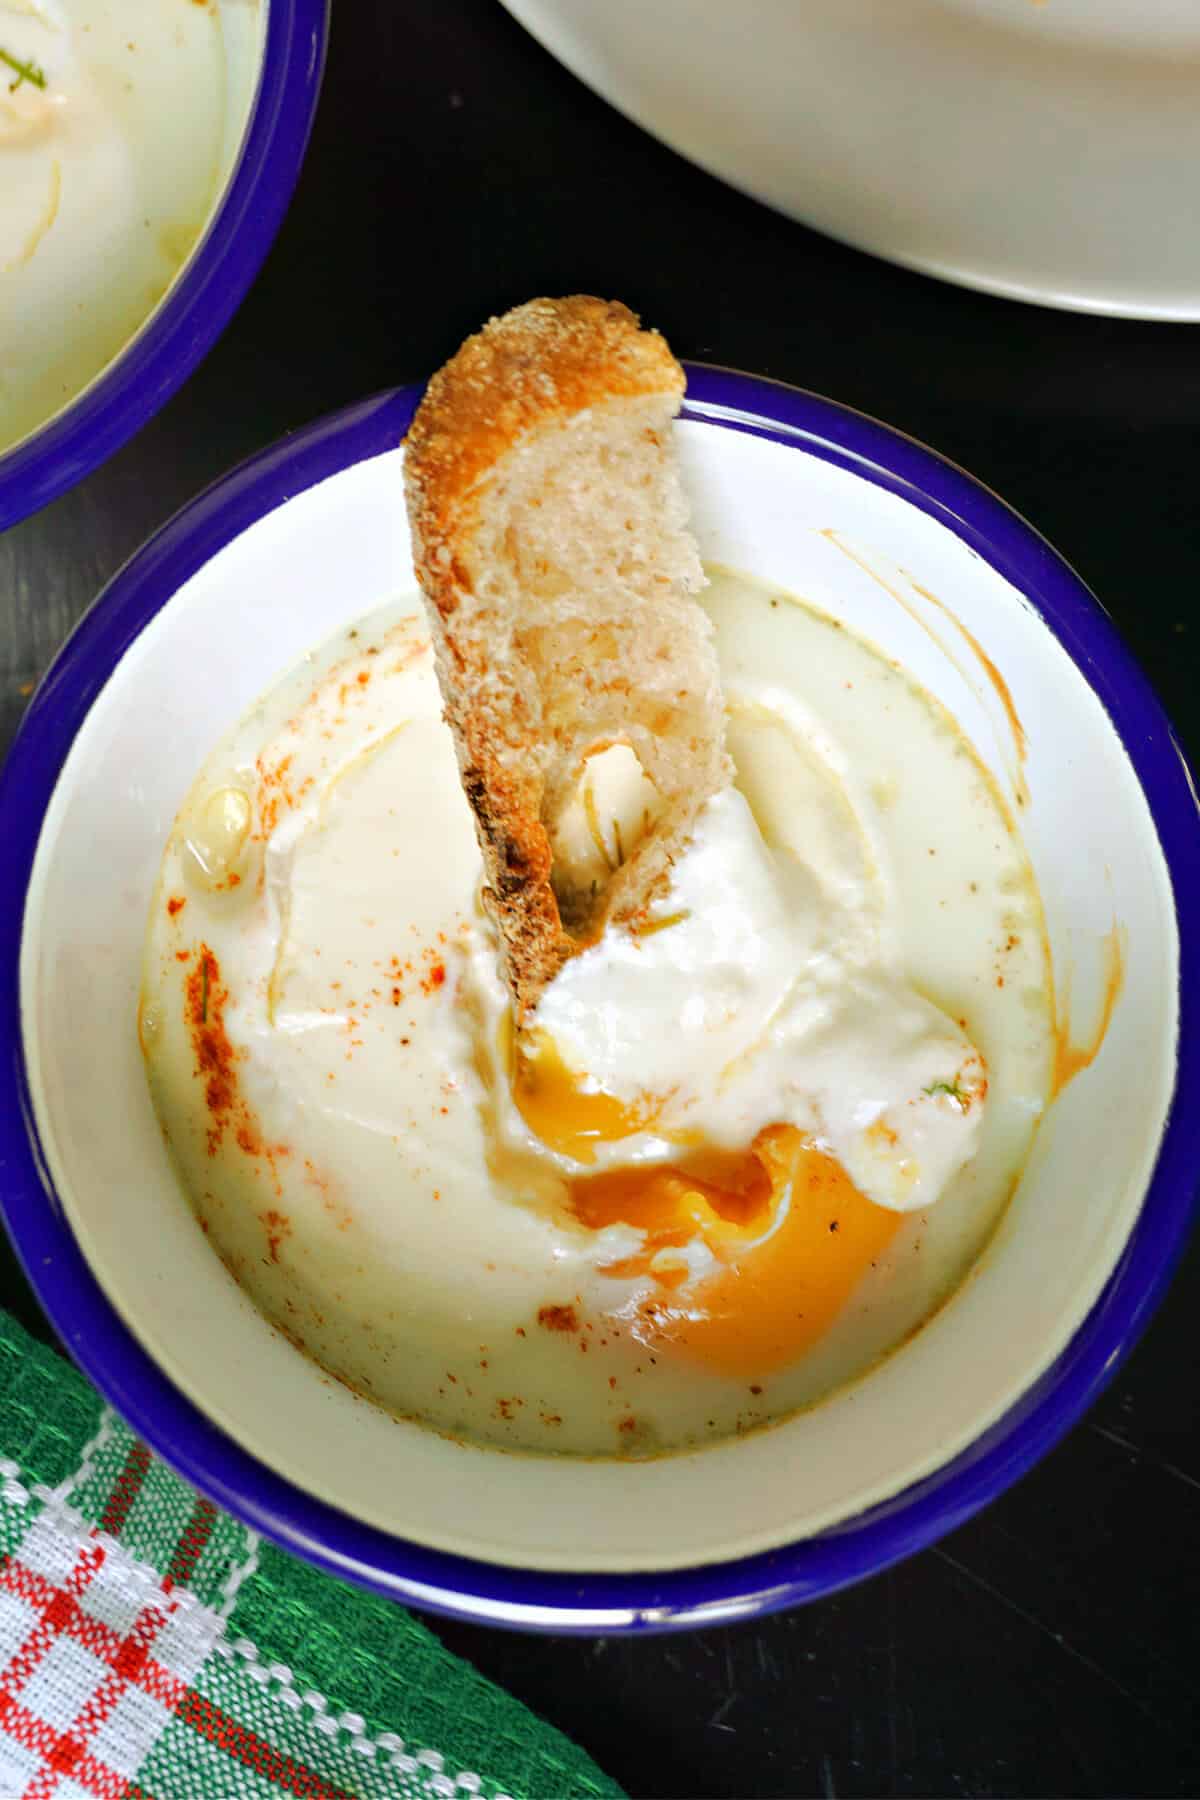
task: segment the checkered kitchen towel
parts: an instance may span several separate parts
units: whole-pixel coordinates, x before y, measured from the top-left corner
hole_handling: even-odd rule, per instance
[[[443,1800],[619,1797],[620,1791],[572,1744],[447,1651],[422,1625],[394,1605],[337,1582],[280,1552],[209,1504],[149,1453],[75,1370],[0,1312],[0,1800]]]

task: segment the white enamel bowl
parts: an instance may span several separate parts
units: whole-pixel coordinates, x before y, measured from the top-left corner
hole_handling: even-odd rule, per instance
[[[1010,726],[993,687],[960,671],[908,613],[819,534],[842,531],[943,599],[1000,669],[1027,734],[1025,837],[1044,896],[1057,971],[1072,970],[1072,1016],[1084,1022],[1100,1008],[1106,934],[1121,928],[1125,981],[1099,1055],[1053,1106],[999,1235],[955,1298],[893,1358],[813,1411],[742,1440],[648,1463],[556,1461],[461,1445],[388,1417],[326,1378],[262,1319],[211,1252],[176,1186],[147,1093],[133,1022],[147,904],[173,815],[211,745],[283,670],[344,623],[412,585],[397,449],[417,395],[386,395],[288,440],[211,489],[146,546],[101,598],[48,675],[13,750],[0,799],[11,873],[0,916],[9,1107],[3,1129],[8,1224],[34,1286],[73,1354],[149,1442],[213,1498],[303,1555],[418,1604],[513,1625],[607,1631],[736,1616],[804,1599],[882,1567],[954,1525],[1024,1470],[1085,1408],[1140,1330],[1178,1255],[1190,1220],[1200,1132],[1196,949],[1180,942],[1178,910],[1200,893],[1200,833],[1188,773],[1155,700],[1095,602],[1037,534],[961,473],[881,426],[812,396],[718,370],[693,368],[679,440],[704,555],[815,598],[901,660],[951,709],[1003,783],[1012,767]]]

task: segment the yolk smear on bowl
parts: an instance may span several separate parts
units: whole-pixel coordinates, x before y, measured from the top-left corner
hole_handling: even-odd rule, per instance
[[[828,1329],[866,1272],[886,1248],[902,1222],[902,1215],[871,1203],[854,1186],[839,1164],[791,1126],[775,1125],[760,1133],[750,1150],[739,1155],[707,1149],[676,1166],[625,1169],[579,1178],[571,1184],[571,1203],[578,1220],[594,1229],[624,1222],[645,1232],[644,1249],[606,1268],[613,1277],[653,1276],[658,1292],[636,1302],[626,1325],[649,1350],[660,1348],[691,1356],[724,1375],[749,1378],[790,1363]],[[699,1237],[716,1262],[716,1268],[692,1282],[682,1249]]]

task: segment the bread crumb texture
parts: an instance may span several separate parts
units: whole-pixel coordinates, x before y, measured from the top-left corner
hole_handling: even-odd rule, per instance
[[[565,960],[614,923],[632,923],[667,885],[672,857],[689,835],[699,807],[730,780],[718,672],[708,619],[694,597],[704,583],[671,431],[685,388],[685,375],[663,339],[620,303],[575,296],[531,301],[485,326],[433,377],[407,436],[405,482],[416,572],[432,623],[439,681],[484,859],[487,905],[501,935],[510,985],[524,1016]],[[588,764],[618,744],[636,757],[636,818],[618,797],[600,818]],[[592,826],[595,855],[579,854],[580,805]]]

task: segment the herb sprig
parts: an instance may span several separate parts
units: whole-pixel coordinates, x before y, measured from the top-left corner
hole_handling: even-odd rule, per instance
[[[10,93],[16,91],[23,83],[27,82],[40,89],[46,89],[47,79],[44,70],[32,59],[25,62],[0,46],[0,63],[14,72],[14,79],[7,85]]]
[[[929,1096],[944,1094],[953,1099],[965,1110],[967,1105],[967,1097],[956,1078],[951,1081],[934,1081],[922,1089],[923,1093]]]

